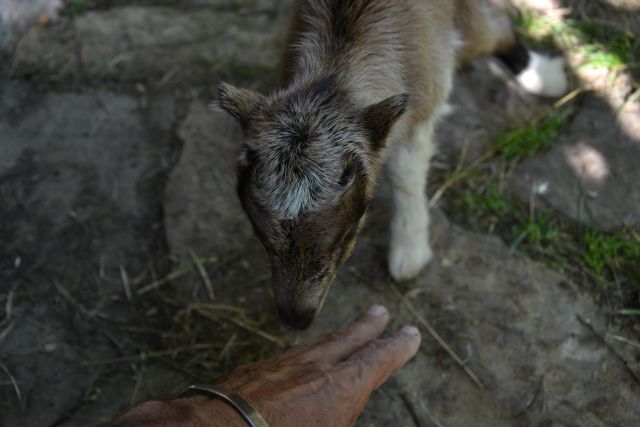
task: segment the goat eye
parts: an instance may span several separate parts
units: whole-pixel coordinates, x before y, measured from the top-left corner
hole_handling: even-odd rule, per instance
[[[354,171],[353,166],[349,165],[344,171],[338,183],[340,185],[339,186],[343,187],[347,186],[350,182],[352,180]]]
[[[257,156],[256,151],[250,148],[247,148],[245,151],[245,158],[247,163],[251,165],[255,164]]]

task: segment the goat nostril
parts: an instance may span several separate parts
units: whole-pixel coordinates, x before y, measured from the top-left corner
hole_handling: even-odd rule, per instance
[[[316,314],[315,310],[306,310],[298,312],[298,311],[286,309],[278,306],[278,312],[280,317],[284,323],[291,327],[295,329],[302,330],[306,329],[310,326],[314,319]]]

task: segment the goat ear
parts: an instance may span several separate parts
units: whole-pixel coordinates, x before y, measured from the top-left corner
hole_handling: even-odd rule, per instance
[[[374,150],[378,151],[385,147],[387,137],[392,127],[406,110],[408,104],[409,96],[407,93],[393,96],[366,108],[364,112],[364,123],[371,138]]]
[[[235,118],[245,130],[248,126],[252,115],[266,98],[262,95],[256,92],[250,90],[237,88],[229,84],[222,82],[219,87],[219,94],[218,101],[212,104],[213,109],[221,108]]]

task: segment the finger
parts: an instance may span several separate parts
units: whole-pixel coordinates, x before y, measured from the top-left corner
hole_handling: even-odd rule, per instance
[[[381,335],[389,321],[389,312],[383,305],[373,305],[358,319],[350,325],[340,330],[327,335],[308,345],[299,349],[295,353],[309,360],[332,364],[340,362],[353,354],[365,345]]]
[[[412,326],[406,326],[390,337],[373,341],[354,354],[340,365],[337,374],[352,380],[359,393],[366,393],[366,398],[374,390],[384,383],[393,373],[405,365],[410,359],[414,357],[420,347],[421,337],[419,330]]]

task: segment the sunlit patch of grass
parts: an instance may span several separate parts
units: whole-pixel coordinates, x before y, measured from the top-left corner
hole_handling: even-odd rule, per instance
[[[566,134],[568,121],[577,107],[570,103],[581,91],[577,90],[533,119],[526,125],[498,136],[494,146],[465,167],[462,160],[434,189],[432,200],[444,200],[444,209],[452,220],[473,230],[497,235],[509,246],[511,252],[519,252],[555,268],[590,289],[598,299],[607,300],[607,305],[623,316],[638,316],[640,301],[640,237],[634,230],[600,231],[589,228],[566,217],[556,210],[540,206],[513,198],[503,191],[515,166],[521,161],[551,147],[560,135]],[[636,39],[617,31],[618,36],[609,36],[609,51],[595,47],[604,28],[599,25],[575,24],[581,32],[580,49],[591,56],[581,63],[614,68],[623,63],[627,66],[632,65],[628,61],[640,52]],[[539,33],[544,39],[546,22],[530,20],[523,23],[530,31]],[[448,191],[449,197],[440,199]]]
[[[606,24],[587,21],[563,20],[553,19],[526,9],[516,20],[516,25],[520,33],[533,47],[546,48],[555,45],[566,51],[575,53],[579,60],[579,68],[594,68],[617,69],[640,66],[640,40],[631,32],[622,30]]]
[[[609,232],[588,228],[565,217],[555,210],[536,211],[530,206],[505,194],[499,183],[505,179],[505,173],[508,169],[506,162],[502,160],[500,167],[476,174],[458,183],[452,190],[446,204],[447,215],[474,230],[499,235],[510,248],[568,274],[578,282],[590,284],[596,295],[605,296],[610,303],[614,291],[618,302],[619,315],[637,316],[640,312],[633,307],[640,305],[640,236],[629,230],[620,230]]]
[[[626,65],[633,66],[637,60],[636,55],[640,55],[640,43],[631,32],[624,32],[608,25],[598,23],[567,21],[565,32],[568,44],[578,46],[580,54],[582,58],[581,67],[596,68],[620,68]]]
[[[550,19],[543,15],[538,14],[533,11],[524,9],[521,13],[515,17],[516,28],[520,35],[526,39],[534,47],[547,48],[553,45],[554,41],[553,35],[555,26],[557,25],[557,21]]]
[[[625,65],[625,61],[618,54],[601,49],[601,47],[596,45],[587,45],[582,48],[583,61],[580,68],[603,68],[610,69],[619,68]]]
[[[640,243],[630,238],[625,232],[621,231],[612,234],[608,234],[592,229],[586,231],[582,234],[581,239],[584,249],[582,255],[585,265],[593,271],[597,276],[603,276],[607,269],[614,274],[622,269],[635,267],[638,274],[637,279],[640,283]]]
[[[498,145],[500,147],[500,154],[503,159],[507,161],[518,158],[520,159],[530,157],[551,146],[557,139],[561,132],[562,125],[566,123],[572,112],[573,111],[568,108],[554,112],[542,121],[514,131],[510,131],[498,137]]]

